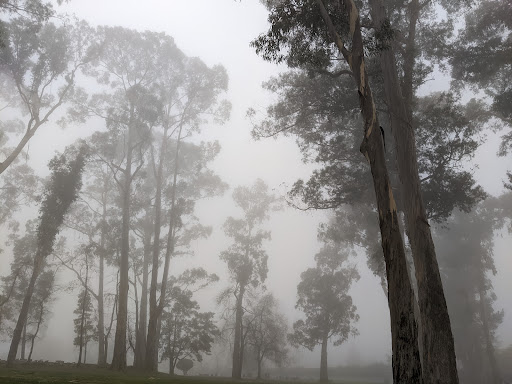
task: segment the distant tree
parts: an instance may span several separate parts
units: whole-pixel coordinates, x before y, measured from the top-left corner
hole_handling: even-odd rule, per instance
[[[209,354],[211,350],[211,346],[218,332],[218,330],[213,321],[214,313],[210,312],[199,312],[199,306],[197,302],[192,299],[192,292],[175,287],[171,292],[173,304],[169,311],[164,313],[162,328],[162,336],[164,348],[162,358],[169,358],[169,374],[174,374],[174,368],[180,369],[180,362],[192,358],[200,362],[204,353]]]
[[[227,263],[230,277],[234,285],[232,292],[236,299],[235,324],[233,347],[233,355],[232,378],[241,378],[243,357],[243,346],[242,342],[243,326],[243,310],[244,295],[248,286],[257,287],[266,280],[268,269],[267,263],[268,255],[262,246],[264,240],[270,239],[270,232],[258,228],[262,223],[269,218],[269,211],[278,207],[276,198],[268,192],[268,186],[259,178],[251,187],[237,187],[233,193],[233,199],[235,203],[243,212],[243,217],[239,219],[229,217],[224,224],[224,231],[228,237],[233,238],[233,244],[226,250],[221,253],[220,258]]]
[[[55,156],[48,165],[51,171],[50,179],[46,187],[40,210],[40,215],[36,233],[36,252],[34,256],[33,267],[31,276],[12,338],[7,361],[8,366],[13,366],[22,332],[25,325],[30,305],[37,279],[42,270],[46,257],[52,253],[56,237],[66,214],[70,206],[76,199],[81,186],[81,179],[82,173],[88,153],[86,146],[81,145],[77,147],[69,147],[63,154]]]
[[[266,360],[273,362],[278,365],[284,364],[288,356],[287,341],[287,323],[285,318],[278,310],[277,302],[273,295],[269,293],[261,297],[254,306],[246,310],[246,316],[250,318],[246,343],[252,348],[257,364],[257,378],[262,379],[262,369],[263,361]]]
[[[495,355],[495,349],[498,341],[495,334],[496,330],[503,320],[503,311],[494,309],[496,299],[490,275],[497,273],[493,258],[494,238],[494,231],[502,225],[501,211],[495,199],[490,199],[477,206],[471,213],[455,212],[445,228],[437,228],[435,232],[436,244],[441,251],[440,266],[444,277],[443,281],[450,310],[457,354],[461,364],[460,374],[465,383],[501,383],[501,377]]]
[[[182,359],[177,363],[176,368],[180,369],[183,373],[185,375],[187,375],[188,372],[193,366],[194,365],[192,360],[190,359]]]
[[[95,57],[99,47],[93,46],[92,29],[84,21],[73,25],[58,26],[46,21],[41,27],[33,25],[31,21],[23,18],[18,18],[10,21],[5,25],[7,40],[0,50],[0,79],[2,86],[0,97],[6,108],[17,108],[28,117],[23,120],[2,121],[0,128],[0,141],[6,142],[6,137],[18,143],[12,148],[1,148],[5,157],[0,163],[0,175],[10,166],[40,127],[46,123],[63,104],[83,93],[76,85],[76,78],[81,68]]]
[[[356,335],[357,331],[352,324],[359,319],[351,297],[348,293],[352,282],[359,279],[359,274],[354,266],[345,266],[350,253],[342,245],[333,243],[326,243],[315,257],[317,267],[310,268],[301,274],[301,281],[297,288],[298,299],[295,307],[305,313],[306,319],[296,321],[293,325],[293,332],[289,336],[289,340],[293,346],[302,346],[310,350],[314,349],[316,345],[321,345],[320,382],[328,382],[327,365],[327,345],[332,338],[335,345],[341,345],[351,334]]]

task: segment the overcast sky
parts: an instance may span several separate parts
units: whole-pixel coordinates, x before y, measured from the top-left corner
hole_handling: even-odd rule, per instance
[[[262,178],[277,194],[283,195],[296,178],[307,178],[313,167],[301,163],[301,155],[292,139],[253,141],[250,135],[250,122],[244,117],[249,106],[263,112],[271,96],[261,90],[261,83],[285,68],[264,62],[249,46],[249,42],[267,29],[266,10],[258,1],[210,0],[73,0],[57,9],[76,16],[94,25],[118,25],[139,30],[163,31],[174,38],[179,48],[189,56],[197,56],[210,65],[221,64],[226,67],[229,77],[229,91],[227,95],[233,106],[230,122],[224,125],[204,127],[201,140],[219,140],[222,149],[214,167],[231,188],[252,183],[257,178]],[[266,248],[269,254],[269,274],[266,286],[278,299],[291,324],[301,316],[294,309],[297,285],[301,272],[314,264],[313,257],[320,246],[316,239],[316,229],[320,220],[325,220],[325,212],[300,212],[288,209],[274,214],[266,227],[272,231],[272,241]],[[360,316],[358,327],[360,335],[341,346],[330,349],[329,364],[333,366],[346,363],[384,361],[391,352],[387,302],[378,280],[366,268],[365,255],[353,260],[358,264],[361,278],[351,291]],[[197,207],[203,223],[215,227],[212,237],[195,245],[196,256],[190,259],[177,261],[173,266],[178,271],[187,266],[202,266],[222,277],[221,281],[200,298],[203,310],[215,310],[214,296],[227,285],[225,266],[218,258],[219,253],[228,246],[220,228],[226,217],[238,213],[230,206],[231,190],[225,197],[204,202]],[[75,352],[71,342],[73,335],[72,312],[76,303],[76,293],[66,294],[57,302],[45,338],[37,343],[34,352],[35,358],[73,360]],[[89,136],[94,126],[70,127],[63,131],[55,126],[50,125],[42,128],[30,143],[30,152],[33,163],[44,165],[56,149],[60,149],[78,136]],[[512,342],[512,336],[503,331],[512,329],[512,282],[505,276],[511,276],[510,240],[506,233],[498,242],[495,253],[499,273],[495,285],[499,305],[508,308],[504,322],[500,329],[508,344]],[[506,168],[504,159],[496,159],[497,140],[492,142],[481,150],[477,162],[487,169],[494,169],[492,173],[480,169],[477,174],[485,189],[494,194],[501,192],[501,180]],[[301,352],[296,355],[296,362],[315,367],[319,366],[319,349],[312,353]],[[433,83],[426,86],[425,91],[440,89],[444,84]],[[7,274],[8,263],[2,263],[0,274]]]

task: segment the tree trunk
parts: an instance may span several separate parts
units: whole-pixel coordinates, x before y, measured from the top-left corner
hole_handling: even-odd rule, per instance
[[[102,203],[103,207],[100,240],[99,265],[99,270],[98,293],[97,297],[98,309],[98,366],[106,366],[105,342],[104,309],[104,262],[106,250],[105,249],[105,240],[107,228],[106,227],[107,205],[106,197],[108,180],[105,178],[104,187],[104,195]]]
[[[26,333],[27,335],[26,328],[26,322],[23,328],[23,331],[21,343],[21,351],[20,356],[21,360],[25,360],[26,341]]]
[[[258,350],[257,365],[257,379],[261,379],[261,369],[263,357],[260,358],[260,353]]]
[[[151,245],[152,231],[150,230],[145,232],[144,245],[143,267],[142,274],[143,274],[142,281],[140,305],[139,324],[136,336],[136,359],[135,357],[136,364],[134,363],[135,367],[139,369],[144,369],[145,365],[146,349],[146,332],[148,324],[147,323],[148,301],[148,277],[149,265],[151,254]]]
[[[133,150],[132,146],[134,106],[132,104],[130,113],[131,115],[128,132],[127,146],[126,167],[124,170],[124,182],[122,194],[122,224],[121,247],[119,285],[118,306],[116,329],[113,356],[111,368],[115,370],[125,370],[127,365],[126,360],[126,344],[127,322],[129,279],[128,273],[129,267],[129,243],[130,221],[130,204],[132,173],[132,160]]]
[[[179,167],[179,153],[181,144],[182,124],[179,129],[176,147],[175,162],[171,197],[170,220],[167,239],[166,250],[159,303],[156,300],[156,288],[158,281],[158,264],[160,252],[161,200],[161,190],[163,181],[162,170],[166,147],[163,142],[160,162],[157,177],[157,190],[155,202],[155,219],[152,275],[150,291],[150,305],[147,340],[146,347],[146,370],[150,372],[157,372],[158,368],[158,348],[157,350],[158,337],[157,324],[161,316],[164,307],[170,258],[174,250],[175,207],[177,178]]]
[[[8,367],[13,367],[16,358],[18,346],[19,345],[23,329],[25,326],[28,314],[30,303],[33,293],[36,281],[38,277],[44,261],[44,256],[38,251],[35,256],[34,265],[31,278],[25,294],[21,309],[13,335],[8,355],[7,364]],[[24,354],[24,343],[22,349]]]
[[[320,371],[320,383],[324,383],[328,382],[328,372],[327,353],[327,349],[328,339],[327,335],[324,335],[323,340],[322,338],[321,350]]]
[[[364,137],[360,149],[370,164],[377,204],[383,252],[385,259],[388,288],[388,300],[391,320],[393,376],[395,383],[422,383],[422,375],[417,336],[417,325],[414,317],[413,292],[408,276],[406,259],[403,242],[400,231],[396,205],[393,195],[384,154],[384,148],[372,93],[368,82],[368,78],[364,63],[363,44],[358,13],[355,3],[351,0],[344,2],[345,12],[349,15],[352,52],[346,49],[341,38],[337,33],[330,17],[321,0],[317,0],[324,20],[334,41],[353,72],[359,95],[360,107],[364,122]]]
[[[242,355],[241,348],[242,331],[243,303],[243,296],[246,288],[242,285],[240,285],[239,293],[236,299],[235,328],[232,361],[232,378],[240,379],[242,371],[242,363],[241,359]]]
[[[406,104],[402,95],[393,49],[382,50],[380,57],[381,68],[384,81],[384,87],[391,123],[391,127],[396,145],[397,162],[400,179],[402,200],[406,221],[408,235],[414,260],[415,272],[418,288],[418,301],[420,313],[423,377],[426,382],[446,383],[456,384],[458,380],[453,337],[434,246],[421,193],[420,182],[418,171],[415,139],[412,124],[411,106]],[[377,29],[386,19],[386,11],[381,0],[371,0],[372,17]]]

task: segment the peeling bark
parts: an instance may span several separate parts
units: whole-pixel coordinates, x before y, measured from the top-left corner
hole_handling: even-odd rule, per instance
[[[388,284],[388,300],[391,320],[393,376],[395,383],[423,383],[417,337],[417,325],[414,317],[413,292],[407,272],[407,265],[403,241],[400,232],[398,217],[384,154],[384,148],[372,93],[368,81],[364,60],[363,42],[357,8],[353,0],[349,0],[343,3],[343,8],[348,15],[350,20],[351,44],[352,50],[348,51],[340,37],[336,31],[331,19],[321,0],[316,0],[319,6],[324,20],[331,36],[339,50],[353,72],[359,95],[360,108],[364,121],[364,137],[360,150],[370,164],[379,215],[379,222],[383,250],[385,259]]]

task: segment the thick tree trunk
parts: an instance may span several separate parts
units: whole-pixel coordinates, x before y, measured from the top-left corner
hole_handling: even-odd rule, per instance
[[[86,340],[84,347],[84,358],[83,363],[86,364],[87,350],[87,346],[88,344]]]
[[[240,379],[242,371],[241,350],[242,329],[243,307],[243,298],[245,291],[245,287],[242,285],[240,285],[240,289],[237,298],[236,302],[235,325],[235,329],[233,349],[232,362],[232,378]]]
[[[259,353],[258,351],[257,366],[257,379],[261,379],[261,373],[262,361],[263,359],[259,357]]]
[[[423,383],[417,336],[417,325],[414,317],[413,292],[408,276],[406,259],[403,242],[400,231],[396,205],[393,195],[384,154],[384,148],[372,93],[368,82],[368,78],[364,63],[363,44],[357,8],[353,0],[349,0],[344,3],[345,11],[349,15],[352,52],[346,49],[332,22],[321,0],[317,0],[323,17],[334,41],[353,72],[358,91],[361,111],[364,121],[364,137],[360,149],[370,164],[377,204],[383,252],[385,258],[388,287],[388,300],[391,320],[393,377],[395,383]]]
[[[328,338],[326,334],[322,339],[321,350],[320,371],[320,383],[324,383],[328,382],[328,373],[327,352]]]
[[[35,256],[34,265],[31,278],[25,294],[21,309],[14,331],[8,355],[7,364],[8,367],[13,367],[16,358],[18,346],[21,338],[23,329],[25,326],[28,314],[30,303],[33,293],[36,281],[42,268],[44,260],[44,256],[38,251]],[[24,353],[24,343],[22,347]]]
[[[423,376],[426,382],[446,383],[456,384],[458,380],[453,337],[434,246],[421,193],[417,162],[416,147],[410,110],[411,106],[407,106],[402,95],[393,49],[382,50],[380,57],[381,68],[384,81],[384,87],[391,123],[391,128],[396,144],[397,162],[401,185],[401,193],[406,221],[407,231],[411,246],[418,289],[418,301],[420,314]],[[372,17],[377,29],[386,19],[386,11],[381,0],[372,0]]]
[[[130,221],[130,205],[132,173],[132,163],[133,147],[132,149],[133,122],[131,117],[128,134],[127,145],[126,167],[124,170],[124,183],[122,193],[122,222],[121,245],[120,265],[119,286],[117,319],[115,337],[113,356],[111,368],[115,370],[125,370],[127,365],[126,360],[126,346],[128,299],[129,281],[128,271],[129,269],[129,243]],[[132,117],[134,112],[133,105],[130,112]]]

